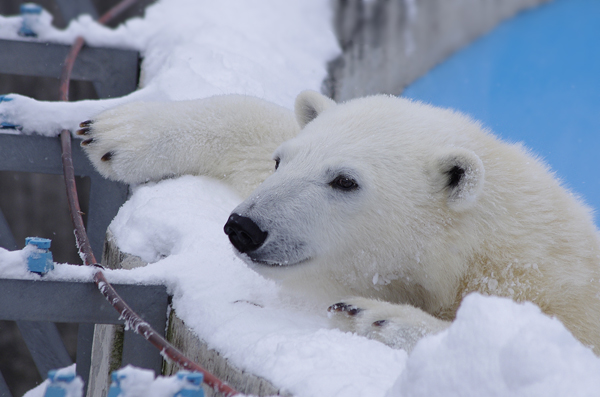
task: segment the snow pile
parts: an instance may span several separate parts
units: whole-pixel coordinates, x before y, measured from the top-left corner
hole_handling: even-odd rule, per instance
[[[187,0],[163,0],[147,8],[145,17],[132,19],[115,29],[110,29],[97,24],[88,16],[81,16],[63,31],[52,28],[50,15],[44,12],[37,27],[39,35],[37,40],[71,44],[79,34],[91,45],[137,49],[143,57],[141,81],[141,89],[123,98],[95,101],[84,101],[72,103],[42,102],[18,95],[11,95],[14,101],[0,103],[0,120],[23,126],[23,132],[54,136],[63,128],[75,130],[79,122],[91,118],[103,110],[131,101],[160,101],[192,99],[232,93],[256,96],[292,109],[296,94],[305,89],[319,90],[327,72],[325,64],[339,54],[339,50],[331,25],[332,13],[326,0],[297,0],[293,1],[257,0],[250,3],[243,0],[211,1]],[[0,17],[0,39],[24,39],[16,34],[21,25],[21,16],[13,17]]]
[[[68,264],[54,264],[54,270],[42,276],[36,273],[28,272],[27,257],[37,249],[33,246],[29,245],[21,250],[13,251],[9,251],[0,247],[0,277],[6,279],[47,280],[76,281],[83,281],[87,282],[92,281],[94,268],[83,266],[76,266]]]
[[[44,397],[48,388],[52,389],[53,396],[60,395],[64,397],[82,397],[84,384],[83,380],[75,374],[75,364],[71,365],[71,366],[57,370],[53,376],[54,380],[48,378],[35,388],[25,393],[23,397]],[[64,379],[69,379],[69,381],[63,382]]]
[[[451,327],[442,333],[425,339],[418,344],[407,361],[406,368],[387,396],[445,396],[595,396],[600,389],[600,359],[575,339],[557,319],[544,316],[538,307],[530,303],[517,304],[505,298],[489,297],[474,294],[465,298]]]
[[[9,251],[0,247],[0,275],[4,278],[13,278],[22,279],[35,277],[35,274],[28,271],[27,264],[27,256],[36,249],[32,246],[26,246],[23,250],[15,251]]]

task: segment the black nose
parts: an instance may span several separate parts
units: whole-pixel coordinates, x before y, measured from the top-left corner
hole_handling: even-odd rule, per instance
[[[230,241],[239,252],[243,253],[255,250],[263,244],[267,237],[268,233],[262,231],[258,225],[248,217],[241,216],[237,214],[231,214],[227,222],[224,227],[224,231],[229,237]]]

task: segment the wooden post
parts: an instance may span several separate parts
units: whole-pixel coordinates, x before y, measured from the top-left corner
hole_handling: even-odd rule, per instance
[[[277,388],[265,379],[238,369],[216,351],[208,348],[207,344],[196,336],[194,332],[178,317],[173,309],[170,314],[167,331],[167,339],[184,354],[233,387],[243,393],[259,396],[271,396],[275,395],[290,396],[292,395]],[[120,367],[121,362],[123,334],[122,326],[108,325],[96,325],[92,350],[92,362],[90,370],[90,379],[87,397],[106,397],[110,384],[110,373]],[[116,244],[116,240],[109,229],[106,236],[102,262],[105,267],[113,269],[130,269],[143,266],[147,264],[138,257],[121,252]],[[177,365],[165,361],[162,375],[169,376],[175,373],[180,369]],[[204,386],[206,397],[218,397],[222,395]]]

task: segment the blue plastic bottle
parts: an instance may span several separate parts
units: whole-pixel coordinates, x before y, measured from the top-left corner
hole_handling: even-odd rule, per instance
[[[67,393],[67,388],[69,385],[76,377],[75,373],[60,373],[56,370],[52,370],[48,372],[48,378],[50,381],[50,383],[46,389],[44,397],[66,397]]]
[[[182,370],[177,373],[177,379],[184,380],[183,384],[182,389],[175,394],[174,397],[204,397],[204,392],[201,385],[203,381],[203,374],[198,372],[191,372]]]
[[[43,275],[54,269],[52,253],[49,250],[51,243],[50,239],[35,237],[26,237],[26,245],[34,245],[37,249],[29,254],[27,261],[29,271]]]

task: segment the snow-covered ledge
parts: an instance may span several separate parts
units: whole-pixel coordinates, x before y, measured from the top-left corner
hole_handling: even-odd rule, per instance
[[[463,0],[459,1],[437,0],[406,0],[398,1],[376,0],[334,0],[334,23],[337,37],[343,51],[341,55],[329,63],[329,75],[323,85],[323,92],[337,101],[341,101],[377,93],[400,94],[406,86],[425,73],[452,53],[493,28],[501,22],[520,11],[548,1],[544,0]]]
[[[222,380],[231,385],[239,391],[245,394],[260,396],[270,396],[275,395],[292,396],[290,394],[280,390],[265,379],[241,370],[233,365],[218,352],[212,349],[191,330],[177,314],[175,310],[170,310],[166,339],[189,358],[193,360]],[[116,357],[121,357],[123,327],[111,325],[97,325],[95,330],[90,381],[87,393],[88,397],[106,397],[110,383],[110,372],[118,368],[114,361]],[[107,233],[102,262],[105,267],[112,269],[131,269],[148,265],[140,257],[122,252],[116,244],[116,240],[109,228]],[[171,362],[165,362],[163,369],[163,376],[172,375],[182,368]],[[205,395],[209,397],[222,395],[205,386]]]

